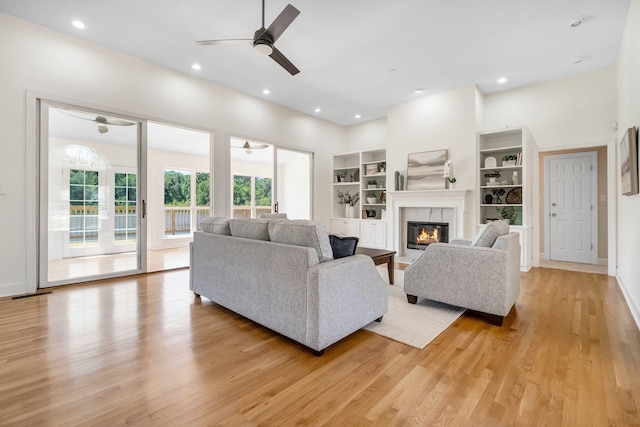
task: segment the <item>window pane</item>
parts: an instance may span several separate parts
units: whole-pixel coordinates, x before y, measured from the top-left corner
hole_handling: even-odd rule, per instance
[[[70,170],[70,184],[84,184],[84,171],[78,170],[72,170],[74,169]]]
[[[196,205],[201,207],[210,206],[210,174],[207,172],[196,172]]]
[[[98,172],[96,171],[85,171],[85,184],[88,185],[98,185]]]
[[[84,187],[79,185],[71,185],[70,188],[70,200],[75,201],[80,201],[84,200]]]
[[[165,206],[189,206],[191,201],[190,197],[191,185],[191,171],[169,170],[165,170],[164,177],[164,202]]]
[[[115,188],[114,195],[116,201],[119,202],[126,200],[126,188]]]
[[[126,178],[126,174],[124,173],[115,173],[115,186],[125,186],[127,181]]]
[[[256,206],[271,206],[272,194],[272,179],[270,178],[256,177],[255,182],[256,190],[255,188],[256,193],[255,196]]]
[[[127,200],[130,202],[135,202],[136,200],[136,189],[134,188],[129,188],[128,191],[128,196]]]
[[[234,175],[233,190],[233,196],[234,206],[250,206],[251,202],[251,177],[247,176]]]
[[[98,187],[96,186],[86,186],[85,188],[85,192],[84,199],[87,200],[98,200]]]
[[[130,187],[136,187],[136,175],[134,174],[128,174],[127,181],[127,185]]]

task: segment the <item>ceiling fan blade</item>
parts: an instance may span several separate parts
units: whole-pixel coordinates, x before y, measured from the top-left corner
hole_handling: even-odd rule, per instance
[[[130,126],[135,124],[134,122],[118,119],[107,120],[106,124],[120,126]]]
[[[272,42],[276,41],[300,13],[301,12],[289,3],[283,10],[280,14],[272,23],[267,29],[266,34],[271,38]]]
[[[246,44],[254,41],[252,40],[254,39],[218,39],[216,40],[208,40],[196,41],[195,43],[200,46],[211,45],[235,44]]]
[[[286,70],[292,75],[298,74],[301,71],[292,63],[273,45],[273,52],[269,56]]]

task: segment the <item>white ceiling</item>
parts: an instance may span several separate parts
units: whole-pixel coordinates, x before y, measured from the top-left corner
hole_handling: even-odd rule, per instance
[[[302,12],[275,44],[301,71],[296,77],[290,75],[269,58],[256,55],[249,45],[196,46],[194,40],[221,38],[251,38],[261,22],[261,0],[118,0],[100,1],[74,0],[0,0],[0,11],[214,82],[281,105],[343,125],[385,117],[388,107],[417,97],[475,84],[486,94],[615,65],[630,0],[266,0],[266,22],[268,26],[289,2]],[[576,16],[585,16],[585,22],[576,29],[567,25]],[[87,24],[85,30],[78,30],[70,24],[76,18]],[[203,67],[199,72],[190,69],[194,61]],[[508,83],[498,84],[497,79],[502,76],[508,77]],[[266,87],[270,95],[261,94]]]

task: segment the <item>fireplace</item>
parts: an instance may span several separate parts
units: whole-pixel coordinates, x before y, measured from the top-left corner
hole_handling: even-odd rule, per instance
[[[429,222],[407,221],[407,248],[410,249],[424,250],[429,244],[439,242],[448,243],[449,225],[448,223],[438,222]]]

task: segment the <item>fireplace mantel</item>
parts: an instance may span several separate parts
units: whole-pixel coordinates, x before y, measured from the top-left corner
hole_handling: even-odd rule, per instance
[[[388,235],[387,241],[393,243],[393,250],[399,251],[401,243],[401,227],[400,222],[402,208],[452,208],[454,212],[454,223],[450,224],[449,237],[451,239],[464,237],[464,223],[465,201],[467,190],[449,189],[447,190],[426,190],[404,191],[395,191],[387,193],[387,212],[386,216]]]

